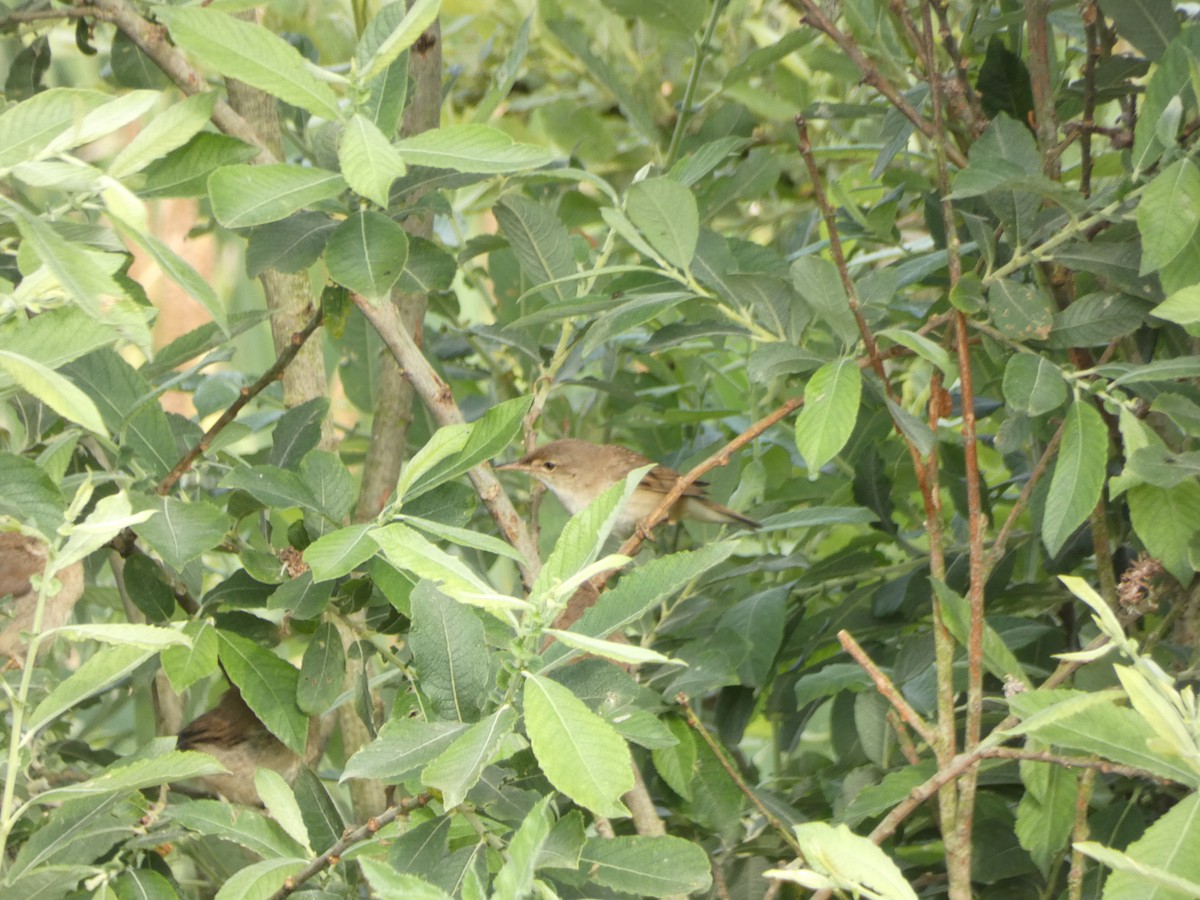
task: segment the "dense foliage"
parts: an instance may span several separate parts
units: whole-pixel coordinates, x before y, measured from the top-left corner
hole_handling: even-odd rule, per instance
[[[0,141],[0,531],[49,550],[46,570],[6,601],[0,882],[7,896],[434,897],[799,896],[804,887],[864,896],[1181,897],[1200,895],[1200,716],[1189,681],[1197,663],[1200,544],[1200,170],[1193,159],[1200,112],[1200,30],[1164,0],[999,3],[629,0],[366,3],[183,4],[10,2],[0,5],[6,75]],[[619,547],[608,532],[633,478],[572,518],[520,476],[496,480],[489,463],[565,435],[626,446],[709,483],[710,495],[763,522],[760,530],[664,523]],[[256,807],[205,797],[230,748],[267,749],[283,762],[240,776]],[[255,738],[222,743],[198,723],[178,750],[174,736],[233,684]]]

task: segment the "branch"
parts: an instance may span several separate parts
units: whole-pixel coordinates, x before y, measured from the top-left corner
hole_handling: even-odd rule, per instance
[[[390,303],[375,305],[359,294],[352,294],[353,301],[374,328],[439,426],[462,424],[466,421],[455,401],[450,387],[434,370],[404,326],[394,305]],[[538,549],[489,464],[483,463],[470,470],[468,474],[478,494],[502,533],[512,546],[525,557],[526,563],[521,566],[523,580],[528,585],[532,584],[540,567]]]
[[[777,831],[797,856],[803,858],[803,853],[798,841],[791,829],[779,817],[772,813],[750,787],[738,769],[728,757],[719,743],[699,719],[685,694],[679,693],[675,699],[684,710],[689,726],[698,733],[714,754],[719,762],[736,786],[742,792],[770,826]]]
[[[277,358],[275,363],[251,386],[242,388],[237,398],[174,467],[155,489],[158,495],[165,496],[191,467],[195,460],[208,450],[212,443],[222,430],[234,421],[242,409],[253,399],[270,385],[281,378],[285,370],[308,339],[322,323],[323,311],[319,308],[302,330],[293,334],[288,345]]]
[[[415,797],[406,798],[388,809],[379,816],[370,818],[366,823],[352,830],[347,830],[339,840],[326,851],[314,859],[303,869],[295,875],[288,877],[283,886],[270,896],[269,900],[282,900],[296,891],[304,884],[329,866],[337,864],[346,851],[358,843],[372,837],[385,826],[401,816],[409,813],[414,809],[426,806],[431,798],[428,794],[421,794]]]
[[[668,518],[673,507],[691,485],[713,468],[727,465],[734,453],[759,436],[772,426],[803,405],[803,397],[793,397],[732,439],[720,449],[678,479],[653,511],[641,524],[641,529],[635,531],[618,550],[618,554],[631,557],[636,555],[651,530]],[[611,572],[593,579],[592,584],[596,590],[602,590]],[[561,628],[567,626],[555,625]]]
[[[189,64],[183,55],[169,41],[164,27],[145,18],[124,0],[97,0],[94,9],[96,18],[112,23],[155,63],[186,95],[193,95],[208,90],[206,78]],[[218,99],[211,118],[214,124],[224,133],[257,147],[260,152],[257,162],[276,162],[274,155],[266,148],[255,129],[233,110],[226,101]]]
[[[922,116],[882,74],[873,62],[869,60],[850,36],[840,30],[822,11],[816,0],[788,0],[788,4],[804,13],[803,22],[812,26],[826,34],[854,63],[862,74],[864,82],[877,90],[899,111],[914,124],[921,133],[931,140],[935,140],[936,130],[932,124]],[[966,167],[967,159],[958,148],[947,146],[947,152],[952,162],[961,169]]]
[[[871,659],[848,631],[840,630],[837,637],[842,646],[867,673],[871,678],[880,694],[885,697],[904,721],[912,727],[932,749],[938,747],[938,735],[934,730],[907,702],[891,680]]]

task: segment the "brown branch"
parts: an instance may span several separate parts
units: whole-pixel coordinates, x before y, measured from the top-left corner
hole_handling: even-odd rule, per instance
[[[25,24],[34,22],[58,19],[74,19],[103,18],[103,12],[96,7],[88,6],[76,6],[67,8],[58,7],[49,9],[33,10],[19,10],[11,11],[0,18],[0,29],[4,29],[11,24]]]
[[[637,530],[618,550],[619,555],[636,556],[648,532],[668,518],[671,509],[691,485],[713,468],[728,465],[732,455],[804,404],[803,398],[795,397],[788,400],[725,444],[722,448],[680,477],[666,494],[655,509],[641,524],[641,529]],[[607,581],[608,574],[593,580],[593,584],[599,591]]]
[[[302,330],[294,333],[289,343],[279,355],[273,365],[251,386],[243,387],[235,400],[201,438],[181,459],[155,489],[158,495],[165,496],[201,455],[207,451],[219,433],[235,420],[242,409],[265,389],[281,378],[285,369],[295,358],[305,343],[322,323],[323,311],[319,308]]]
[[[1087,48],[1087,53],[1084,63],[1084,106],[1079,137],[1080,141],[1080,192],[1085,197],[1091,196],[1091,182],[1093,165],[1092,148],[1092,132],[1096,130],[1095,117],[1096,93],[1096,66],[1100,53],[1097,25],[1099,10],[1094,0],[1080,0],[1080,14],[1084,23]]]
[[[146,19],[124,0],[97,0],[95,17],[114,24],[173,81],[188,96],[209,90],[204,76],[190,65],[182,54],[169,42],[166,28]],[[211,117],[214,124],[224,133],[257,147],[260,151],[257,162],[275,162],[275,156],[265,146],[255,129],[223,100],[218,100]]]
[[[852,37],[841,31],[822,11],[816,0],[788,0],[789,5],[804,13],[803,21],[824,33],[852,60],[863,76],[862,80],[880,93],[899,111],[914,124],[921,133],[931,140],[935,139],[936,132],[934,126],[927,120],[904,98],[899,90],[886,79],[875,65],[866,57]],[[957,147],[948,147],[947,151],[952,162],[961,169],[966,167],[967,159]]]
[[[1079,844],[1087,840],[1089,836],[1088,820],[1090,803],[1093,793],[1096,775],[1095,770],[1086,770],[1081,778],[1076,797],[1075,819],[1071,843],[1073,848]],[[1085,856],[1080,850],[1073,849],[1067,880],[1068,884],[1068,900],[1081,900],[1084,877]]]
[[[772,828],[776,830],[797,856],[803,859],[803,854],[798,841],[792,830],[768,808],[750,787],[738,769],[728,757],[723,748],[700,720],[684,693],[678,693],[675,698],[684,711],[689,725],[706,743],[735,785],[758,811]]]
[[[930,0],[939,22],[939,34],[944,48],[953,65],[954,76],[963,99],[963,108],[966,112],[967,123],[973,135],[978,136],[987,128],[988,120],[982,110],[979,97],[967,76],[971,64],[963,56],[950,24],[948,4],[945,0]]]
[[[1081,768],[1105,774],[1119,775],[1125,777],[1146,779],[1168,786],[1176,783],[1171,779],[1156,775],[1149,771],[1136,767],[1119,764],[1091,757],[1074,757],[1043,751],[1033,751],[1020,748],[995,747],[982,751],[981,758],[990,759],[995,758],[1039,762],[1057,765],[1067,768]]]
[[[345,852],[358,843],[372,837],[385,826],[401,816],[406,815],[414,809],[426,806],[431,798],[428,794],[421,794],[415,797],[406,798],[388,809],[378,816],[370,818],[365,824],[345,832],[335,844],[314,859],[295,875],[289,876],[281,888],[270,896],[269,900],[282,900],[292,894],[308,881],[327,868],[338,863]]]
[[[388,301],[377,306],[360,295],[352,294],[353,301],[374,328],[438,425],[463,424],[465,420],[449,386],[435,371],[401,321],[398,309]],[[540,566],[538,549],[489,464],[481,463],[470,470],[468,474],[478,494],[502,533],[512,546],[527,560],[521,567],[523,581],[528,586],[533,584]]]
[[[873,661],[848,631],[842,630],[837,633],[837,637],[843,648],[868,674],[878,691],[893,707],[906,724],[912,727],[931,748],[936,748],[938,744],[938,734],[908,703],[893,682]]]
[[[983,703],[982,645],[983,637],[983,564],[982,505],[979,479],[970,354],[964,315],[958,310],[952,317],[959,373],[968,500],[969,551],[971,575],[969,597],[971,614],[968,641],[968,702],[964,743],[968,752],[979,746]],[[939,793],[940,828],[946,845],[950,898],[969,897],[976,770],[968,767],[958,785],[944,784]],[[948,159],[957,148],[947,142],[944,115],[945,105],[941,78],[930,78],[937,180],[945,233],[950,291],[954,290],[962,275],[959,240],[950,193]],[[939,763],[952,751],[956,740],[953,676],[954,640],[945,627],[940,602],[934,597],[934,610],[937,647],[939,733],[942,747]],[[930,71],[935,70],[936,50],[930,2],[922,3],[923,48]],[[935,405],[939,413],[947,398],[937,396]],[[935,428],[937,419],[931,411],[931,423]]]
[[[1050,9],[1049,0],[1025,0],[1026,28],[1029,48],[1028,63],[1034,102],[1035,126],[1043,156],[1043,172],[1047,177],[1057,180],[1059,172],[1059,157],[1053,151],[1057,141],[1058,125],[1053,86],[1051,82],[1050,49],[1052,38],[1049,32],[1048,16]]]

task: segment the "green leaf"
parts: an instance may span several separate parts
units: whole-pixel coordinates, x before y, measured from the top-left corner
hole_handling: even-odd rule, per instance
[[[296,754],[305,755],[309,721],[297,705],[297,697],[299,673],[292,665],[247,638],[224,631],[218,631],[220,660],[233,685],[239,689],[246,704],[262,722],[265,727]]]
[[[68,527],[68,541],[54,558],[49,569],[50,573],[61,571],[75,562],[85,558],[112,539],[126,527],[140,527],[153,515],[146,511],[131,513],[129,496],[119,492],[100,499],[84,521]]]
[[[46,222],[6,198],[0,197],[0,205],[9,210],[16,223],[22,238],[33,252],[71,299],[94,319],[102,322],[109,320],[100,306],[102,298],[125,298],[125,292],[111,275],[123,260],[118,257],[89,250],[64,239]]]
[[[342,781],[351,778],[370,778],[392,783],[404,780],[436,758],[468,728],[467,724],[456,722],[429,722],[407,718],[390,720],[384,725],[376,739],[361,749],[348,760],[341,776]]]
[[[203,620],[194,620],[184,625],[184,632],[191,640],[191,645],[166,648],[161,654],[161,663],[172,687],[177,693],[181,693],[197,681],[216,672],[218,665],[218,639],[214,626]]]
[[[93,640],[108,644],[132,646],[148,650],[160,650],[175,646],[189,647],[192,641],[182,632],[174,629],[142,624],[110,623],[74,623],[43,632],[47,635],[55,635],[78,641]]]
[[[1154,317],[1179,324],[1187,327],[1190,334],[1197,336],[1200,323],[1200,285],[1193,285],[1175,292],[1164,301],[1150,311]]]
[[[683,590],[688,584],[728,558],[735,549],[731,542],[717,542],[708,544],[693,551],[683,551],[649,561],[624,574],[614,587],[605,591],[594,606],[589,609],[571,629],[578,634],[593,637],[605,637],[639,620],[648,611],[658,607]],[[543,652],[548,663],[565,656],[575,656],[565,646],[555,643]]]
[[[324,251],[330,235],[340,223],[322,213],[301,211],[275,222],[256,227],[249,231],[246,252],[246,271],[251,278],[256,278],[266,270],[273,269],[288,273],[298,272],[312,265]]]
[[[1193,356],[1182,356],[1157,360],[1143,365],[1136,366],[1112,380],[1112,387],[1150,382],[1159,382],[1200,377],[1200,358]]]
[[[1200,221],[1200,169],[1188,159],[1182,159],[1156,175],[1147,187],[1137,206],[1136,216],[1143,247],[1140,275],[1154,272],[1171,262],[1189,245]]]
[[[199,835],[211,835],[237,844],[264,858],[303,856],[304,849],[277,823],[258,811],[242,807],[235,808],[223,801],[211,800],[198,800],[183,804],[173,804],[165,810],[165,819]]]
[[[376,124],[361,115],[355,114],[343,125],[339,141],[338,152],[341,171],[351,189],[382,207],[389,206],[389,189],[393,181],[406,173],[407,169],[401,156]]]
[[[535,603],[549,602],[569,589],[564,586],[597,559],[622,509],[650,467],[646,466],[632,471],[624,480],[609,487],[587,506],[571,517],[559,536],[530,590],[530,600]]]
[[[1054,324],[1045,342],[1046,348],[1061,349],[1091,346],[1105,346],[1118,338],[1131,335],[1143,324],[1147,310],[1146,304],[1124,294],[1096,293],[1077,298],[1070,306],[1054,315]]]
[[[346,824],[336,804],[320,778],[304,765],[298,772],[293,789],[314,853],[325,853],[345,834]]]
[[[861,372],[852,359],[843,359],[824,365],[813,374],[805,389],[805,404],[796,420],[795,433],[797,447],[808,467],[810,478],[815,478],[821,468],[842,450],[849,439],[856,424],[861,396],[862,380]]]
[[[1104,8],[1105,14],[1112,17],[1117,33],[1126,39],[1151,60],[1158,59],[1181,29],[1171,0],[1108,0]]]
[[[999,330],[1008,337],[1018,341],[1046,338],[1051,332],[1054,312],[1049,296],[1037,286],[1018,282],[1008,279],[999,279],[988,289],[988,303],[992,318]]]
[[[469,602],[473,596],[493,594],[493,590],[458,557],[449,554],[426,539],[412,528],[402,523],[395,523],[372,531],[371,537],[389,561],[398,568],[440,584],[442,590],[463,602]]]
[[[490,764],[501,750],[507,737],[512,734],[517,718],[516,709],[505,704],[493,715],[472,725],[422,771],[422,782],[427,786],[442,791],[444,807],[448,810],[462,803],[470,789],[479,781],[485,767]]]
[[[66,502],[54,481],[33,461],[8,453],[0,453],[0,482],[6,487],[0,494],[0,513],[13,517],[16,521],[32,524],[45,535],[54,534],[62,520]]]
[[[400,55],[403,51],[407,50],[436,19],[440,8],[440,0],[415,0],[408,8],[403,17],[394,28],[371,52],[369,56],[364,56],[365,42],[361,43],[356,53],[356,58],[361,71],[361,79],[363,83],[371,81],[387,69]]]
[[[21,163],[39,158],[55,138],[78,121],[79,117],[102,106],[111,99],[111,95],[102,92],[59,87],[43,91],[20,103],[5,110],[0,117],[0,169],[9,169]]]
[[[1040,416],[1060,406],[1067,398],[1067,386],[1058,367],[1045,357],[1024,353],[1017,353],[1011,357],[1006,365],[1003,382],[1003,392],[1007,406],[1014,411],[1033,417]]]
[[[1187,480],[1170,489],[1147,485],[1136,486],[1128,492],[1129,511],[1134,530],[1150,554],[1159,560],[1170,573],[1183,584],[1189,584],[1194,574],[1194,569],[1189,556],[1189,548],[1194,537],[1200,530],[1200,484],[1193,480]]]
[[[104,691],[125,678],[142,664],[155,655],[155,651],[134,646],[121,645],[102,648],[90,657],[73,673],[55,686],[48,696],[41,701],[30,716],[26,729],[26,736],[32,735],[64,712],[86,699]]]
[[[533,402],[533,396],[523,396],[507,400],[492,407],[478,420],[469,426],[469,434],[460,442],[459,426],[446,426],[435,433],[436,445],[430,441],[430,455],[438,457],[436,464],[433,459],[421,458],[421,467],[415,477],[402,473],[397,490],[397,495],[410,499],[426,492],[486,461],[494,458],[510,445],[520,431],[522,423]],[[457,445],[457,450],[445,451]],[[409,466],[418,461],[419,454]],[[448,459],[451,453],[457,454]]]
[[[182,257],[156,236],[129,223],[122,221],[113,216],[118,232],[125,238],[145,251],[166,275],[195,300],[201,304],[221,329],[228,332],[226,307],[212,286]]]
[[[542,167],[552,161],[553,156],[548,150],[535,145],[516,142],[502,131],[486,125],[462,124],[432,129],[395,143],[406,163],[466,173],[493,174],[522,171]]]
[[[112,795],[206,775],[220,774],[228,771],[206,754],[192,751],[171,751],[163,755],[137,761],[124,765],[114,765],[99,775],[87,781],[49,790],[36,795],[33,799],[37,804],[55,804],[82,797]]]
[[[184,145],[207,125],[212,114],[219,95],[217,91],[204,91],[186,98],[181,102],[175,102],[150,117],[145,126],[120,151],[109,166],[108,175],[120,179],[142,170],[149,163]]]
[[[325,256],[330,275],[336,281],[352,291],[372,300],[382,300],[402,274],[408,251],[408,238],[403,228],[387,216],[373,211],[361,211],[354,214],[333,232],[328,241]]]
[[[226,77],[236,78],[320,117],[336,122],[340,114],[337,99],[330,88],[311,73],[307,62],[296,49],[280,37],[260,25],[236,19],[225,13],[202,7],[164,7],[159,17],[166,23],[176,44],[202,61],[206,66]]]
[[[553,786],[576,802],[599,815],[614,817],[629,815],[619,798],[634,786],[630,752],[624,741],[612,727],[593,712],[567,688],[545,677],[528,674],[523,694],[525,727],[540,767]]]
[[[1009,730],[1009,735],[1028,733],[1044,743],[1098,755],[1113,762],[1133,766],[1186,785],[1195,786],[1199,779],[1193,768],[1173,754],[1160,753],[1155,748],[1158,736],[1142,716],[1133,710],[1114,705],[1114,699],[1125,696],[1120,690],[1106,693],[1076,695],[1082,692],[1024,692],[1010,698],[1010,706],[1023,720],[1020,726]]]
[[[1102,417],[1088,399],[1075,400],[1067,412],[1061,445],[1055,460],[1055,467],[1046,499],[1042,525],[1042,538],[1048,552],[1055,556],[1074,531],[1087,519],[1099,500],[1104,481],[1108,456],[1108,433]]]
[[[261,225],[282,219],[301,209],[335,197],[346,189],[346,183],[339,174],[316,168],[285,164],[264,165],[227,165],[212,171],[207,183],[214,214],[221,224],[229,228],[240,228]]]
[[[399,292],[417,294],[430,294],[449,291],[453,285],[454,279],[458,271],[457,263],[452,256],[433,242],[417,236],[409,235],[409,251],[404,270],[396,286]]]
[[[347,669],[345,653],[342,642],[336,627],[332,623],[323,622],[309,640],[302,659],[297,692],[297,703],[301,711],[311,716],[321,715],[330,709],[341,692]]]
[[[106,854],[117,842],[131,837],[144,813],[144,807],[128,798],[111,795],[103,797],[93,797],[72,801],[51,813],[22,845],[6,871],[5,887],[10,889],[22,874],[58,863],[92,861]]]
[[[292,469],[301,464],[304,458],[319,445],[321,438],[321,427],[329,408],[329,398],[317,397],[288,409],[277,421],[272,436],[272,445],[268,463],[286,469]]]
[[[411,593],[412,623],[409,640],[415,664],[421,676],[421,689],[441,718],[466,722],[477,720],[491,685],[491,671],[482,622],[475,613],[452,600],[423,579]]]
[[[1122,860],[1097,854],[1088,850],[1083,851],[1116,869],[1105,883],[1105,896],[1114,898],[1157,897],[1195,896],[1200,889],[1200,857],[1193,851],[1200,841],[1200,798],[1192,792],[1148,827],[1142,836],[1125,848]]]
[[[316,500],[302,478],[295,472],[271,465],[233,467],[219,483],[222,488],[243,490],[266,506],[284,509],[296,507],[320,512]]]
[[[1005,683],[1014,680],[1032,688],[1032,682],[1023,666],[993,627],[985,619],[983,643],[985,667],[990,674]],[[970,627],[970,607],[966,600],[938,579],[931,579],[936,594],[941,604],[946,626],[956,640],[963,646],[969,645]]]
[[[330,581],[350,573],[376,554],[380,549],[370,535],[375,526],[368,524],[360,524],[341,529],[322,536],[304,549],[304,560],[311,568],[314,580],[318,582]]]
[[[940,345],[919,333],[903,329],[890,328],[878,330],[877,336],[887,338],[908,349],[935,365],[943,374],[949,383],[958,378],[957,365],[952,361],[948,352]]]
[[[231,525],[230,516],[206,502],[190,503],[173,498],[145,495],[133,495],[131,499],[136,510],[140,512],[152,511],[157,513],[145,521],[134,525],[133,531],[157,552],[168,565],[180,571],[185,564],[223,541]]]
[[[531,287],[547,285],[542,292],[560,302],[574,298],[577,294],[576,285],[558,282],[575,274],[578,270],[567,229],[555,213],[545,205],[519,196],[509,196],[493,208],[501,232],[508,240]]]
[[[285,857],[260,861],[240,869],[227,879],[216,895],[216,900],[260,900],[271,896],[283,886],[289,877],[297,873],[307,865],[307,860],[303,858],[289,859]]]
[[[717,624],[717,636],[736,635],[743,645],[753,649],[738,664],[739,675],[744,685],[758,687],[766,684],[775,666],[775,658],[786,632],[785,611],[787,592],[770,588],[757,592],[739,601],[722,615]]]
[[[451,896],[442,889],[415,875],[396,871],[391,865],[368,857],[357,859],[371,888],[371,896],[384,900],[451,900]]]
[[[493,897],[499,900],[516,900],[530,895],[533,891],[535,872],[541,851],[549,837],[553,820],[549,805],[554,796],[546,795],[539,800],[526,816],[508,844],[508,857],[497,874],[493,886]]]
[[[677,836],[621,836],[605,839],[589,838],[581,853],[581,864],[592,867],[590,876],[596,883],[619,891],[644,897],[665,897],[709,890],[712,880],[708,856],[699,845]]]
[[[546,633],[568,647],[600,658],[604,658],[628,665],[640,665],[649,663],[681,665],[685,663],[672,660],[668,657],[651,649],[637,646],[624,642],[608,641],[558,629],[547,629]]]
[[[143,184],[139,193],[143,197],[191,197],[207,194],[207,181],[210,174],[221,167],[249,162],[257,156],[259,150],[254,146],[225,135],[202,131],[180,148],[149,164],[142,173]]]
[[[793,828],[800,845],[803,859],[820,875],[830,880],[831,886],[856,894],[871,892],[872,896],[886,897],[890,900],[917,900],[917,895],[903,876],[898,866],[882,849],[866,838],[853,834],[845,824],[833,825],[823,822],[808,822]],[[770,870],[766,876],[804,883],[799,877],[805,870]]]
[[[292,789],[281,775],[272,769],[259,766],[254,775],[254,782],[256,790],[269,815],[286,831],[289,836],[307,852],[311,853],[308,832]]]
[[[654,249],[670,264],[683,270],[689,269],[696,250],[699,237],[699,214],[695,197],[686,186],[667,178],[652,178],[635,183],[628,191],[625,204],[625,212],[629,219]]]

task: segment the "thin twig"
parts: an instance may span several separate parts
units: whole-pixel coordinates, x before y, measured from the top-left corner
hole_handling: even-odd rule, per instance
[[[193,68],[169,40],[165,28],[146,19],[125,0],[99,0],[95,3],[96,17],[114,24],[143,52],[188,96],[209,90],[204,76]],[[274,156],[264,145],[255,128],[239,115],[223,100],[218,100],[211,117],[214,124],[224,133],[237,138],[259,149],[258,162],[275,162]]]
[[[358,843],[372,837],[386,825],[415,809],[426,806],[431,798],[428,794],[421,794],[414,797],[406,798],[357,828],[347,830],[335,844],[314,859],[299,872],[288,878],[280,889],[270,896],[269,900],[282,900],[293,893],[323,870],[338,863],[345,852]]]
[[[1088,821],[1096,774],[1094,769],[1083,772],[1076,795],[1075,822],[1072,833],[1072,843],[1071,863],[1068,875],[1068,900],[1081,900],[1083,887],[1086,858],[1082,852],[1074,848],[1088,839],[1090,833]]]
[[[922,134],[933,141],[936,133],[934,126],[919,113],[903,96],[900,91],[885,78],[873,62],[869,60],[850,36],[840,30],[822,11],[816,0],[788,0],[788,4],[804,13],[804,21],[826,34],[854,63],[863,77],[863,82],[871,86],[881,94],[898,110],[915,125]],[[946,148],[953,163],[960,168],[966,168],[967,159],[957,147]]]
[[[798,857],[803,855],[798,841],[791,828],[770,811],[750,787],[738,769],[728,757],[719,743],[700,720],[685,694],[678,693],[676,700],[684,710],[689,726],[698,733],[711,750],[736,786],[747,798],[772,828],[776,830]]]
[[[837,637],[843,648],[867,673],[881,695],[887,700],[906,723],[916,731],[931,748],[937,747],[938,736],[935,730],[910,706],[894,683],[873,661],[848,631],[842,630],[837,633]]]
[[[287,347],[280,353],[275,362],[254,384],[241,389],[238,396],[192,448],[184,455],[167,476],[163,478],[155,490],[158,495],[165,496],[191,467],[196,460],[209,449],[217,436],[234,421],[244,407],[264,390],[282,377],[284,371],[323,321],[323,312],[319,307],[303,329],[293,334]]]

